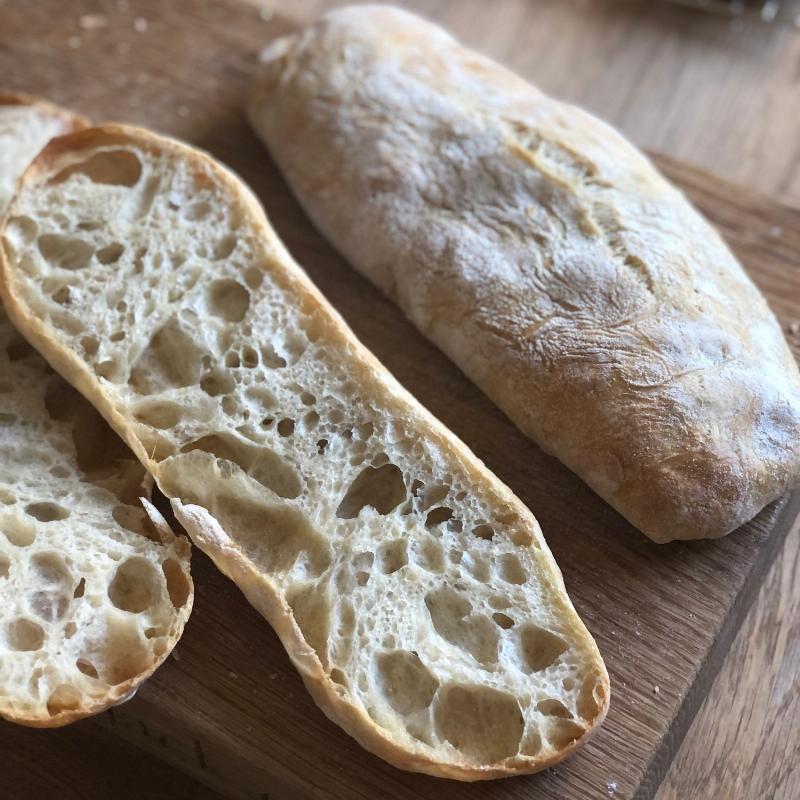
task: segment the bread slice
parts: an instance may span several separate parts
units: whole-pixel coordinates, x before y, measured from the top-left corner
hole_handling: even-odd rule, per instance
[[[0,309],[0,631],[0,717],[39,728],[62,725],[103,710],[131,694],[165,658],[181,634],[192,604],[188,540],[174,537],[156,511],[143,499],[153,522],[137,502],[145,472],[92,406],[55,373],[15,330]],[[0,206],[4,208],[20,174],[51,137],[83,126],[82,119],[43,101],[0,94]]]
[[[535,771],[556,762],[575,748],[603,719],[609,698],[608,678],[597,648],[570,603],[561,576],[532,514],[463,444],[413,399],[357,340],[280,243],[251,193],[235,176],[197,150],[136,128],[108,125],[55,140],[34,162],[15,201],[3,235],[2,292],[13,319],[56,368],[93,402],[150,470],[194,541],[232,578],[276,630],[308,688],[326,714],[372,751],[399,767],[468,780]]]
[[[717,233],[629,142],[591,115],[548,97],[506,69],[459,44],[442,29],[405,11],[383,6],[357,6],[333,11],[305,30],[272,43],[249,109],[251,120],[311,219],[352,264],[401,306],[421,332],[441,348],[530,437],[572,469],[637,528],[656,541],[717,537],[732,531],[800,481],[800,374],[773,313]]]

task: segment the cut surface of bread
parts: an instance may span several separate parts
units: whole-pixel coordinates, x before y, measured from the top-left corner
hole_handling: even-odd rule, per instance
[[[715,231],[628,141],[591,115],[546,96],[514,74],[460,44],[440,28],[398,8],[355,6],[334,11],[300,33],[271,43],[249,110],[251,121],[314,223],[360,272],[395,300],[425,336],[438,345],[528,436],[567,465],[642,532],[657,541],[722,536],[746,522],[771,501],[800,482],[800,372],[766,302]]]
[[[287,253],[250,192],[233,175],[197,150],[134,128],[108,125],[53,141],[28,172],[3,232],[3,293],[15,321],[58,370],[92,401],[146,464],[192,537],[272,624],[321,709],[369,749],[399,767],[467,780],[536,771],[566,756],[601,722],[609,699],[608,677],[596,646],[569,601],[561,576],[531,513],[469,450],[411,397],[358,341]]]
[[[137,499],[146,474],[131,452],[85,399],[50,369],[45,360],[20,336],[0,309],[0,716],[18,723],[43,727],[62,725],[103,710],[125,698],[161,663],[179,638],[191,608],[192,586],[189,574],[190,545],[185,538],[176,538],[152,506],[145,512]],[[0,95],[0,206],[4,210],[19,176],[51,137],[82,127],[81,119],[40,100]]]

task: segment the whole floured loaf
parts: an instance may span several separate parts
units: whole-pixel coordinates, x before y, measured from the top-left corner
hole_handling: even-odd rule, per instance
[[[633,146],[595,117],[547,97],[509,71],[463,47],[437,26],[391,7],[357,6],[332,12],[301,33],[273,42],[250,106],[250,119],[311,218],[356,268],[396,301],[423,333],[438,345],[542,448],[558,457],[640,530],[657,541],[721,536],[731,531],[800,480],[800,374],[775,319],[764,300],[715,231]]]
[[[15,321],[52,364],[95,404],[148,467],[194,541],[232,578],[275,628],[319,706],[366,747],[397,766],[460,779],[488,778],[541,769],[572,751],[605,716],[609,693],[607,673],[593,641],[570,604],[559,572],[531,513],[461,443],[407,393],[359,342],[287,253],[252,195],[235,177],[202,153],[139,129],[108,125],[51,142],[29,171],[3,231],[2,292]]]
[[[164,660],[181,634],[192,603],[188,540],[174,537],[156,511],[145,501],[151,520],[136,500],[146,473],[93,407],[55,373],[20,335],[0,309],[0,717],[31,726],[58,726],[101,711],[129,695]],[[84,126],[80,118],[40,100],[0,94],[0,209],[5,209],[21,173],[49,139]]]

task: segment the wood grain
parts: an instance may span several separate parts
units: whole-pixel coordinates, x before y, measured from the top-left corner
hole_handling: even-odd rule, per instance
[[[3,755],[0,770],[0,797],[10,800],[87,800],[91,798],[113,798],[119,800],[221,800],[218,794],[180,772],[154,760],[140,749],[131,747],[121,739],[107,735],[93,723],[85,721],[68,728],[51,731],[26,729],[0,721],[0,751]]]
[[[796,524],[760,592],[759,597],[727,657],[726,668],[720,674],[657,795],[655,800],[684,800],[688,798],[735,798],[739,800],[796,800],[800,795],[800,738],[797,727],[800,716],[800,677],[796,669],[777,669],[776,665],[800,665],[800,567],[800,525]]]
[[[147,124],[205,146],[245,177],[262,199],[279,234],[363,340],[415,394],[463,438],[535,512],[564,571],[568,589],[606,656],[614,685],[612,712],[598,737],[569,762],[540,776],[466,788],[395,771],[363,752],[315,709],[272,633],[232,586],[196,555],[197,605],[177,653],[131,702],[98,721],[233,797],[397,797],[577,798],[650,796],[675,752],[787,530],[789,515],[784,503],[775,504],[744,530],[720,542],[655,546],[645,541],[558,463],[521,438],[513,426],[387,303],[332,252],[306,221],[241,117],[241,105],[260,45],[289,25],[228,0],[204,3],[199,0],[71,3],[67,19],[58,0],[13,1],[0,5],[0,73],[10,87],[44,94],[94,116]],[[509,62],[548,89],[569,98],[569,87],[607,86],[583,102],[619,123],[631,107],[640,108],[648,90],[624,83],[634,61],[621,65],[616,52],[644,36],[650,48],[680,38],[680,27],[668,34],[659,31],[661,11],[653,18],[629,4],[604,4],[606,18],[591,3],[503,1],[504,15],[486,13],[487,4],[463,3],[428,2],[428,9],[469,40]],[[785,323],[800,319],[800,277],[796,257],[800,233],[800,214],[665,159],[663,167],[718,224],[767,293]],[[779,193],[768,158],[751,174]],[[783,46],[765,48],[780,64],[793,47],[779,30]],[[88,31],[80,27],[82,16],[102,14],[107,24]],[[582,57],[573,70],[568,53],[581,52],[598,73],[592,80]],[[627,87],[636,100],[612,105],[619,87]],[[649,50],[638,44],[634,46],[643,73]],[[732,147],[722,136],[710,152]],[[602,45],[588,33],[596,24]],[[597,70],[604,57],[610,61],[607,72]]]

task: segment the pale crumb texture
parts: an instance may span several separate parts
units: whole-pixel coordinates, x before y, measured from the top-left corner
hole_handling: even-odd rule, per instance
[[[352,264],[404,308],[412,321],[503,409],[522,431],[564,462],[640,530],[657,541],[721,536],[732,531],[800,480],[800,373],[766,302],[714,230],[640,153],[611,128],[580,110],[547,97],[514,74],[462,46],[440,28],[392,7],[358,6],[334,11],[299,34],[270,43],[250,107],[250,118],[309,215]]]
[[[19,723],[43,727],[61,725],[98,712],[125,698],[163,659],[180,636],[191,606],[188,541],[175,538],[157,515],[155,526],[136,500],[146,473],[90,404],[56,374],[14,328],[0,310],[0,716]],[[12,102],[0,96],[0,207],[4,208],[22,171],[52,136],[80,127],[80,122],[44,103]]]
[[[5,290],[17,323],[118,429],[148,466],[192,537],[239,586],[276,629],[316,700],[326,713],[370,749],[399,766],[466,780],[538,770],[568,754],[601,720],[608,704],[608,677],[595,645],[570,604],[558,570],[531,514],[462,444],[408,395],[362,346],[290,258],[249,192],[236,178],[199,152],[137,129],[112,126],[74,135],[44,151],[14,205],[3,237]]]

